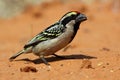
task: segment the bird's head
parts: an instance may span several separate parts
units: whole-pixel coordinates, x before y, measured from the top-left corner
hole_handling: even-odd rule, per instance
[[[87,20],[87,17],[83,14],[77,11],[72,11],[67,13],[60,19],[60,23],[62,23],[64,25],[69,24],[69,23],[74,25],[78,23],[79,24],[84,21]]]

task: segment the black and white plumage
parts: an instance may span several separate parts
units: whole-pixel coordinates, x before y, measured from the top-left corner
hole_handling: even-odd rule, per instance
[[[82,14],[76,11],[72,11],[67,13],[59,20],[59,21],[47,28],[43,31],[37,35],[32,39],[25,44],[24,49],[19,52],[11,57],[10,58],[11,61],[17,57],[18,56],[24,53],[29,53],[33,52],[34,54],[38,56],[43,60],[45,64],[49,64],[48,63],[45,59],[44,56],[51,55],[58,51],[59,50],[63,48],[71,42],[75,36],[77,32],[77,31],[79,28],[80,23],[88,19],[87,18],[84,14]],[[56,53],[55,55],[57,56]]]

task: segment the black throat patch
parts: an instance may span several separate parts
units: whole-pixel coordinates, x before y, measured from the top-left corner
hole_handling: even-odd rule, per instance
[[[69,43],[73,40],[79,28],[80,22],[79,22],[75,24],[74,27],[74,33],[72,37],[71,38],[70,42]]]

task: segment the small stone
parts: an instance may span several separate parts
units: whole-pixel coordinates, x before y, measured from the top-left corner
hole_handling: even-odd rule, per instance
[[[36,80],[36,78],[31,79],[34,80]]]
[[[27,66],[19,69],[21,70],[19,71],[24,72],[37,72],[38,71],[35,67],[29,66]]]
[[[47,69],[47,71],[50,71],[51,70],[51,66],[49,65]]]
[[[11,75],[14,75],[14,73],[11,73]]]
[[[101,62],[97,64],[99,66],[103,65],[103,62]]]
[[[105,47],[104,47],[103,46],[102,51],[110,51],[110,49]]]
[[[110,70],[110,72],[115,72],[112,70]]]
[[[8,67],[11,67],[11,65],[8,65]]]
[[[106,68],[104,65],[102,68]]]
[[[92,68],[93,70],[92,63],[92,62],[87,59],[86,59],[82,61],[82,65],[81,68],[86,68],[87,69]]]
[[[106,63],[106,65],[109,65],[109,63]]]
[[[59,65],[62,66],[63,66],[63,64]]]

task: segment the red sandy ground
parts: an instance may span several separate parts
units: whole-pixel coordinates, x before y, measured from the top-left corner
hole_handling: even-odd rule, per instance
[[[28,8],[25,12],[20,15],[15,17],[16,18],[5,20],[0,19],[0,73],[0,80],[120,80],[120,15],[114,13],[114,14],[109,11],[105,9],[104,10],[98,9],[94,6],[78,6],[81,5],[76,3],[74,4],[66,4],[66,5],[59,3],[52,3],[50,4],[45,4],[41,6],[38,6],[34,8],[28,7]],[[25,43],[35,35],[37,34],[44,29],[58,20],[59,20],[62,15],[71,10],[76,10],[80,11],[84,13],[88,16],[88,20],[85,22],[81,24],[81,27],[78,32],[75,38],[72,42],[69,47],[56,53],[71,58],[71,57],[75,59],[60,59],[53,56],[51,56],[47,57],[47,61],[51,64],[51,68],[48,72],[48,68],[40,59],[39,61],[38,57],[32,54],[26,54],[22,55],[15,59],[19,61],[17,61],[9,62],[8,58],[17,52],[17,51],[21,50]],[[27,66],[32,66],[32,67],[37,69],[37,72],[26,72],[19,70]],[[34,62],[29,62],[28,63],[27,58],[33,61]]]

